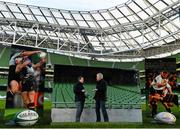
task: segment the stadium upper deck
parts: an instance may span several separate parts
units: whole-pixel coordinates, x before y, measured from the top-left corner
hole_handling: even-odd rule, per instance
[[[86,57],[94,57],[103,60],[104,58],[119,59],[131,59],[135,58],[136,61],[148,57],[166,56],[169,54],[179,53],[178,49],[180,48],[179,38],[180,32],[180,22],[179,18],[180,12],[180,0],[131,0],[123,4],[103,10],[83,11],[64,10],[45,7],[40,7],[36,6],[5,2],[1,1],[0,4],[0,43],[7,44],[13,44],[30,46],[49,49],[47,51],[74,55],[78,55]]]

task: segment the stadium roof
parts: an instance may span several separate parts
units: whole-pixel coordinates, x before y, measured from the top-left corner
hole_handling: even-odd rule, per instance
[[[139,59],[151,57],[155,57],[167,53],[173,54],[172,53],[180,48],[179,38],[180,36],[180,0],[132,0],[123,4],[106,9],[87,11],[78,11],[66,10],[43,7],[6,2],[0,1],[0,43],[7,44],[27,45],[41,48],[45,48],[52,52],[60,53],[64,53],[72,55],[83,55],[87,57],[103,58],[120,59],[130,59],[134,58]]]

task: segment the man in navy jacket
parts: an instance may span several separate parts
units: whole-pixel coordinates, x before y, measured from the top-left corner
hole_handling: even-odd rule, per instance
[[[78,82],[74,85],[73,89],[75,94],[75,101],[77,110],[76,111],[76,122],[80,122],[80,118],[83,111],[85,100],[86,96],[85,95],[85,90],[83,85],[84,81],[84,77],[80,76],[79,78],[78,76]]]

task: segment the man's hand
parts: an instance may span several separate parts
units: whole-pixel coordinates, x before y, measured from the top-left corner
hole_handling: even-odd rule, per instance
[[[93,89],[94,93],[95,92],[99,89]]]
[[[88,92],[85,92],[84,94],[87,99],[89,95]]]

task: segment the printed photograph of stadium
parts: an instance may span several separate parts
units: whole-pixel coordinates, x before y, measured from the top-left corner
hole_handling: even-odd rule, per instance
[[[178,0],[75,0],[1,0],[0,3],[0,128],[22,128],[26,127],[39,128],[180,128],[180,110],[179,106],[180,102],[180,1]]]

